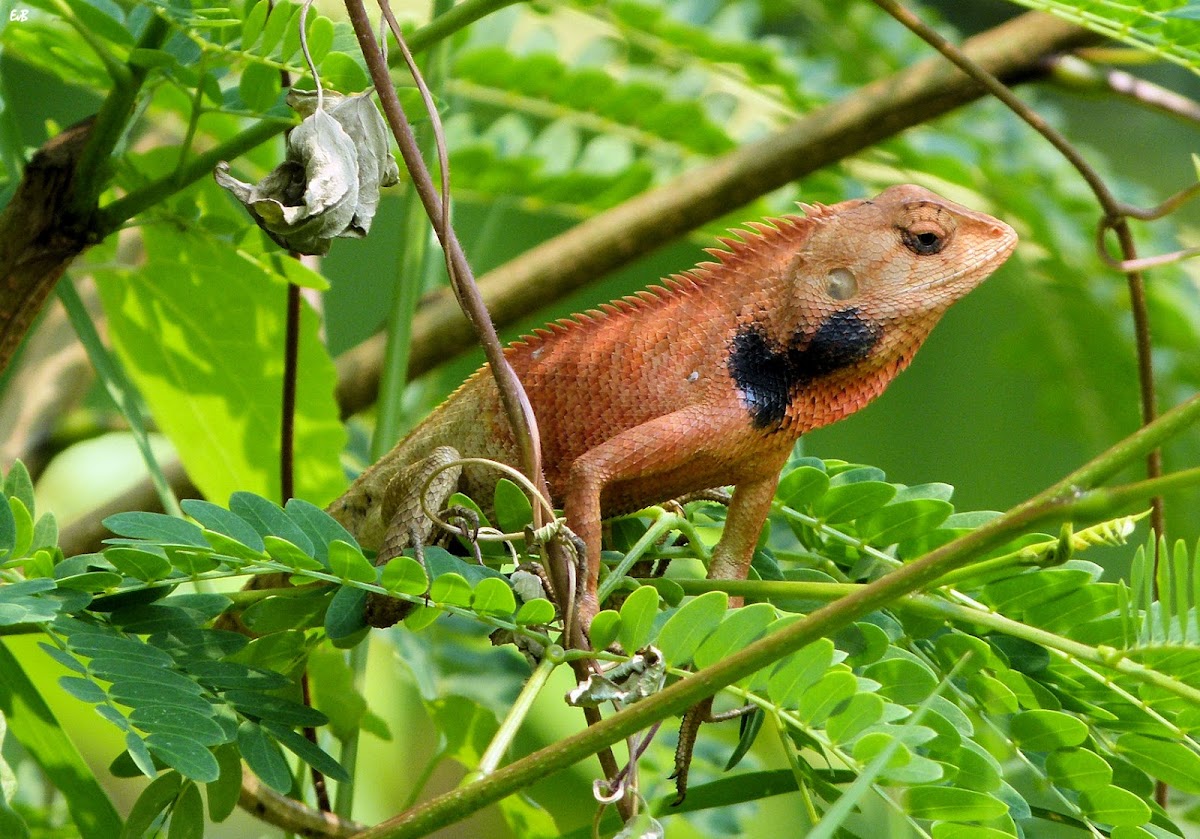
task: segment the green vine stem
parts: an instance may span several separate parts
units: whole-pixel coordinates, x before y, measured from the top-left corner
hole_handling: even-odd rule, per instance
[[[876,610],[888,606],[930,584],[949,571],[967,565],[972,558],[1032,526],[1069,515],[1083,491],[1103,481],[1200,419],[1200,397],[1195,397],[1148,424],[1042,492],[1002,516],[866,586],[860,588],[778,632],[572,736],[518,760],[474,784],[466,785],[427,801],[363,833],[359,839],[401,839],[425,836],[521,789],[552,772],[559,771],[671,715],[680,712],[725,687]]]

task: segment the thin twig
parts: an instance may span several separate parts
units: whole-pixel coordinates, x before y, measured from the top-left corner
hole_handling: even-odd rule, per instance
[[[1048,58],[1045,63],[1050,72],[1050,79],[1069,90],[1114,94],[1136,105],[1194,124],[1200,124],[1200,102],[1121,70],[1101,68],[1077,55],[1060,55]]]

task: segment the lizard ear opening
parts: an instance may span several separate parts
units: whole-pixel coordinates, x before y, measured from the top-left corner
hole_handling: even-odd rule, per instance
[[[826,291],[832,299],[842,301],[854,297],[858,292],[858,283],[856,278],[850,270],[843,267],[834,269],[828,274]]]

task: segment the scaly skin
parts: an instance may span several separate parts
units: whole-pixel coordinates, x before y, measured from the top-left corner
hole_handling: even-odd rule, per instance
[[[873,400],[910,361],[943,313],[1005,261],[1017,238],[1010,226],[913,185],[891,187],[874,199],[805,207],[808,216],[783,218],[722,242],[729,250],[710,250],[720,262],[707,262],[636,295],[555,323],[505,350],[527,392],[539,424],[546,475],[553,497],[564,504],[567,524],[586,544],[588,572],[580,604],[585,627],[598,608],[595,596],[600,563],[601,520],[713,486],[735,486],[723,536],[714,552],[709,577],[743,579],[788,454],[800,435],[847,416]],[[329,509],[367,548],[378,549],[388,534],[389,554],[412,534],[425,539],[428,524],[414,519],[413,479],[392,483],[441,447],[451,447],[465,457],[486,457],[516,466],[519,454],[487,366],[472,376],[404,440],[367,471]],[[467,466],[460,480],[462,490],[483,503],[491,498],[496,471]]]

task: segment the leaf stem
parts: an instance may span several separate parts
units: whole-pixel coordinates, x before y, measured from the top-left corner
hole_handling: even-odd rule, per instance
[[[473,773],[468,782],[473,782],[494,772],[515,738],[520,728],[531,709],[534,701],[541,692],[553,671],[562,660],[557,656],[545,655],[523,687],[482,756],[476,773]]]

